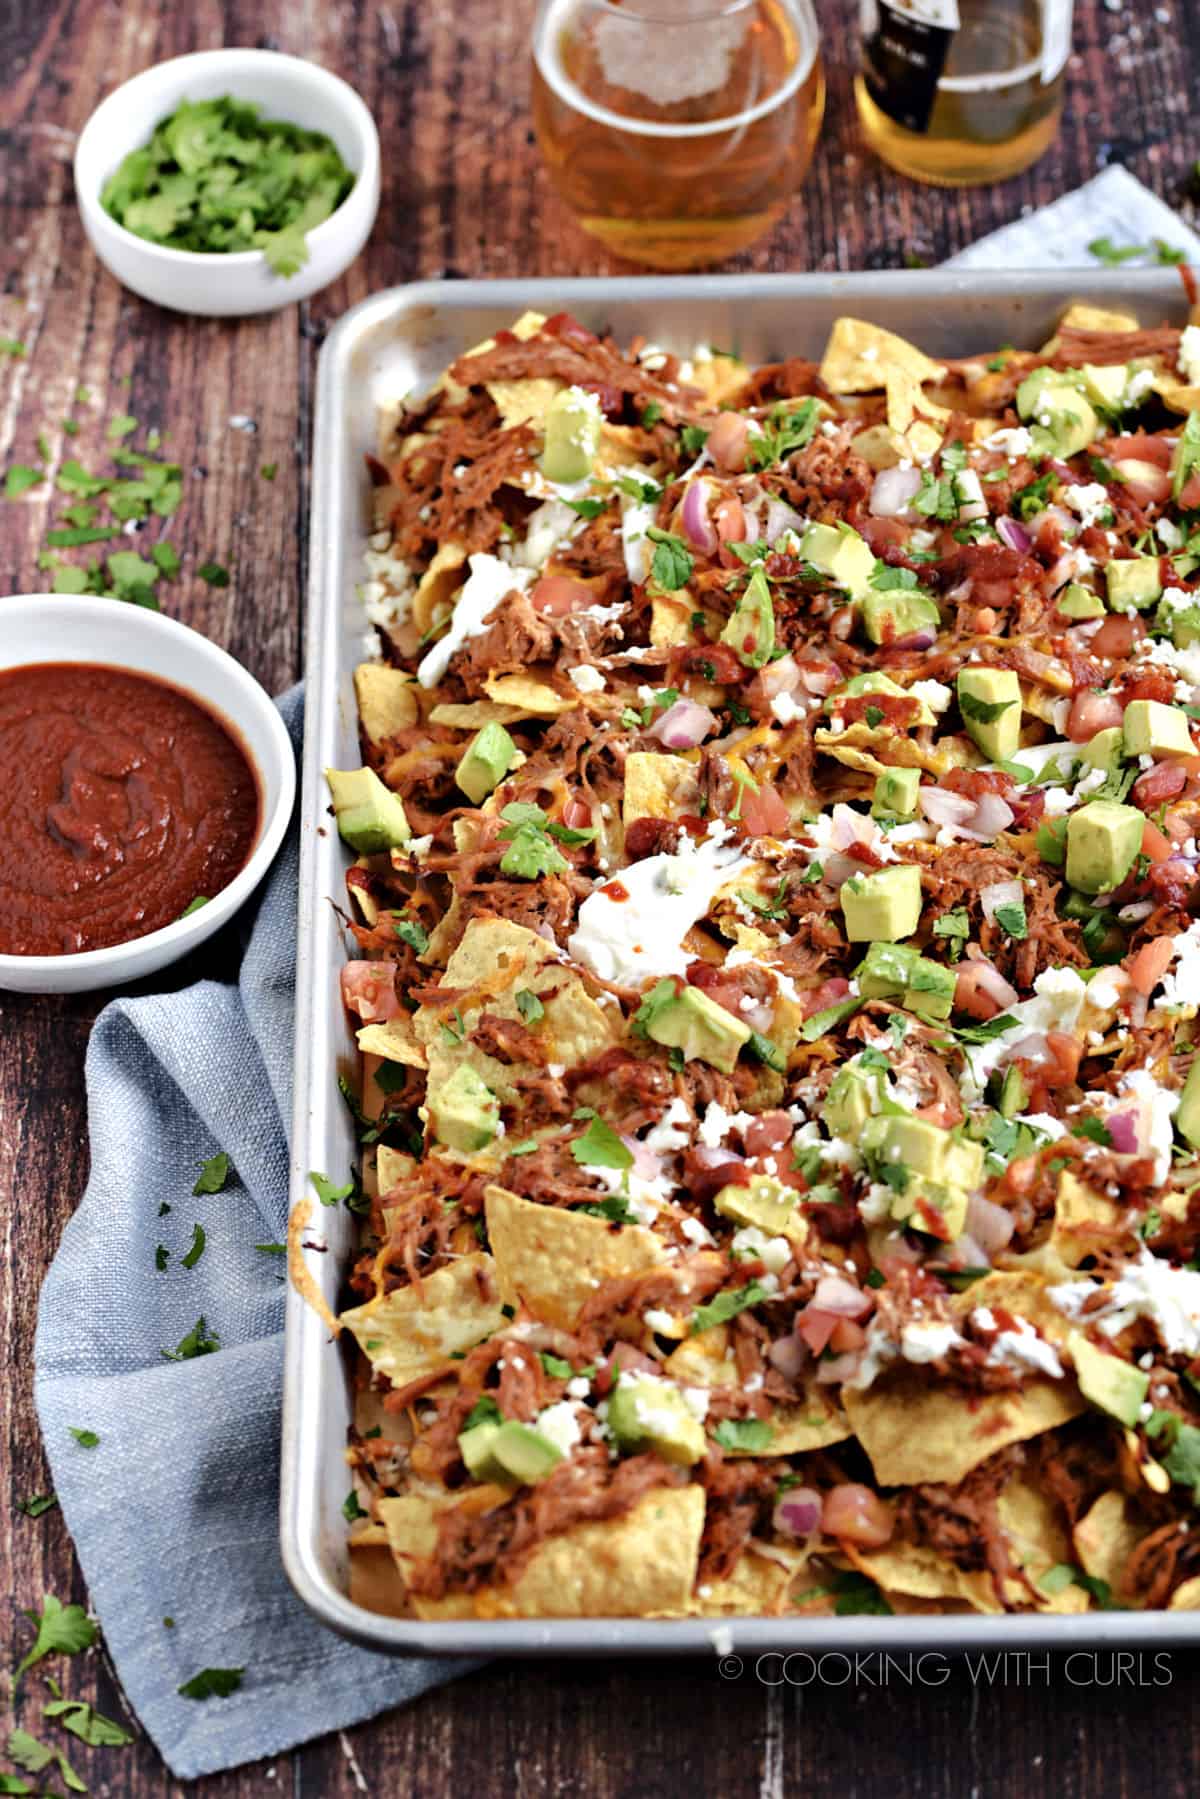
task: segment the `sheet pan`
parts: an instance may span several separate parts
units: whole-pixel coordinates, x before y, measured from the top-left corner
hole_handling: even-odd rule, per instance
[[[322,769],[359,763],[352,670],[364,653],[367,625],[359,596],[369,489],[362,455],[375,446],[379,407],[424,390],[454,356],[532,306],[547,313],[568,308],[592,328],[611,327],[621,342],[638,332],[683,353],[699,342],[735,347],[751,364],[796,354],[818,357],[831,322],[844,312],[874,320],[947,357],[997,345],[1035,346],[1047,339],[1062,308],[1076,297],[1130,309],[1147,325],[1186,320],[1186,297],[1177,270],[1137,271],[923,272],[427,283],[386,291],[358,305],[332,329],[320,357],[312,470],[306,733],[304,754],[291,1203],[304,1201],[312,1168],[342,1177],[356,1153],[354,1131],[336,1085],[337,1072],[353,1072],[356,1050],[338,998],[337,971],[348,950],[333,904],[344,902],[346,854],[328,813]],[[1076,1617],[925,1616],[657,1621],[621,1619],[425,1622],[381,1617],[349,1602],[343,1505],[350,1483],[344,1456],[350,1407],[347,1359],[312,1309],[288,1288],[280,1543],[287,1573],[301,1598],[326,1625],[377,1651],[445,1655],[757,1654],[772,1648],[783,1652],[1155,1648],[1200,1641],[1200,1613],[1091,1613]],[[335,1311],[356,1224],[346,1210],[315,1207],[309,1239],[326,1245],[306,1254],[313,1276]]]

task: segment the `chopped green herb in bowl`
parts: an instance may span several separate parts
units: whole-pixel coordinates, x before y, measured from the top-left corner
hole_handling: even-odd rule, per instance
[[[183,103],[157,126],[148,144],[129,153],[101,190],[101,203],[110,216],[134,234],[166,248],[188,252],[221,253],[261,250],[271,268],[282,277],[296,274],[308,259],[307,232],[329,218],[351,191],[355,180],[329,136],[280,119],[265,119],[259,106],[227,96],[217,99]]]

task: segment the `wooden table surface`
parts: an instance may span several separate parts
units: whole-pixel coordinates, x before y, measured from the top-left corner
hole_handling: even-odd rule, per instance
[[[26,359],[0,358],[0,465],[31,460],[43,430],[54,453],[101,461],[105,419],[125,411],[162,428],[185,471],[185,500],[170,533],[191,571],[208,556],[232,569],[228,588],[207,588],[192,572],[166,590],[165,607],[228,648],[272,691],[300,673],[308,519],[307,462],[315,359],[324,330],[350,305],[382,286],[441,275],[512,276],[621,272],[577,230],[548,188],[528,127],[526,46],[533,0],[431,0],[166,4],[166,0],[4,0],[0,73],[0,334],[26,343]],[[605,1794],[838,1795],[1080,1795],[1191,1792],[1200,1679],[1182,1653],[1163,1672],[1106,1658],[1053,1672],[1015,1660],[980,1684],[960,1669],[912,1689],[901,1669],[790,1687],[720,1679],[712,1665],[501,1664],[391,1715],[276,1760],[198,1783],[203,1799],[282,1793],[338,1799],[358,1794]],[[175,318],[122,291],[89,252],[74,204],[70,163],[76,134],[104,92],[162,57],[224,44],[277,48],[314,58],[350,79],[375,113],[384,147],[383,202],[372,244],[344,279],[302,307],[238,324]],[[932,263],[1118,160],[1177,205],[1200,148],[1188,116],[1200,72],[1200,0],[1086,0],[1077,14],[1063,129],[1057,145],[1029,175],[993,189],[944,193],[899,180],[862,148],[851,99],[854,0],[819,0],[830,85],[825,127],[807,186],[774,235],[734,266],[770,270],[901,267],[908,253]],[[9,1427],[0,1437],[0,1666],[13,1667],[30,1639],[19,1610],[44,1594],[86,1597],[58,1511],[30,1520],[16,1504],[48,1484],[29,1390],[37,1289],[88,1171],[82,1058],[100,997],[3,998],[0,1017],[0,1354]],[[183,1791],[142,1737],[133,1748],[76,1754],[93,1792],[144,1799]],[[35,591],[49,496],[45,486],[0,507],[5,589]],[[110,1669],[95,1655],[60,1663],[67,1692],[122,1715]],[[221,969],[229,946],[218,945],[169,977],[175,985]],[[56,422],[71,412],[83,428],[65,452]],[[28,1697],[12,1722],[37,1725]],[[279,464],[273,484],[257,477],[263,461]]]

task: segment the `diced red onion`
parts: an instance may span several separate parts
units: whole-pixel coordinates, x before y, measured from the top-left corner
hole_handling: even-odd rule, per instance
[[[1024,891],[1021,882],[1017,880],[992,882],[979,889],[979,897],[986,917],[990,922],[994,919],[998,908],[1002,906],[1023,903]]]
[[[771,496],[767,509],[764,535],[768,544],[773,546],[784,533],[789,530],[800,531],[804,525],[803,517],[784,501]]]
[[[717,533],[708,516],[710,482],[701,478],[692,481],[687,488],[680,510],[680,522],[682,533],[693,548],[708,554],[715,553],[718,543]]]
[[[643,1141],[632,1135],[623,1135],[622,1141],[633,1156],[633,1171],[643,1179],[652,1180],[663,1173],[660,1156]]]
[[[1107,1116],[1105,1122],[1112,1140],[1112,1146],[1119,1154],[1136,1154],[1139,1146],[1136,1116],[1129,1113],[1118,1113]]]
[[[863,1316],[872,1309],[873,1301],[872,1295],[864,1292],[853,1283],[837,1275],[822,1275],[818,1281],[812,1300],[813,1305],[822,1310],[836,1313],[840,1316],[855,1319]]]
[[[687,698],[679,698],[667,709],[649,730],[648,734],[670,749],[689,749],[697,747],[718,723],[715,715],[707,706]]]
[[[976,811],[976,802],[956,792],[926,784],[918,789],[918,800],[922,813],[932,823],[939,826],[963,827],[974,818]]]
[[[826,696],[841,684],[844,678],[841,670],[836,664],[828,663],[822,665],[804,664],[800,665],[800,681],[808,692],[816,696]]]
[[[997,533],[1006,546],[1022,554],[1027,553],[1032,546],[1032,538],[1024,526],[1014,519],[1002,515],[996,521]]]
[[[874,517],[899,517],[908,511],[910,503],[921,487],[922,475],[919,469],[894,467],[882,470],[875,477],[868,503],[868,511]]]
[[[847,1354],[823,1357],[817,1365],[816,1380],[818,1384],[844,1383],[856,1372],[860,1362],[862,1352],[857,1350]]]
[[[1013,1047],[1010,1053],[1012,1059],[1020,1059],[1037,1064],[1053,1059],[1044,1033],[1033,1033],[1019,1040]]]
[[[802,672],[792,656],[787,655],[772,663],[768,663],[759,673],[758,678],[762,692],[768,700],[781,693],[793,691],[801,682]]]
[[[814,1534],[820,1526],[823,1503],[822,1495],[811,1487],[796,1487],[786,1492],[776,1505],[772,1518],[773,1527],[781,1534],[803,1542]]]
[[[981,957],[967,964],[977,986],[997,1003],[999,1010],[1003,1011],[1020,1000],[1018,992],[991,962]]]
[[[993,838],[1012,824],[1015,816],[1012,809],[1000,795],[993,793],[984,793],[976,804],[974,816],[969,827],[972,833],[986,839]]]
[[[895,639],[888,647],[895,650],[923,650],[932,647],[936,640],[936,631],[930,627],[912,633],[900,638]]]
[[[807,1346],[799,1336],[793,1334],[778,1339],[771,1344],[767,1352],[767,1357],[773,1367],[787,1379],[794,1380],[799,1378],[809,1357]]]
[[[1005,1208],[979,1195],[973,1195],[968,1202],[965,1229],[979,1246],[989,1263],[1011,1240],[1015,1227],[1015,1218]]]

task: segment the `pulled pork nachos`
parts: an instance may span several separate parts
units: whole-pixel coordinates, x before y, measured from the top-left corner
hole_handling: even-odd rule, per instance
[[[793,358],[753,370],[721,349],[620,348],[567,316],[527,316],[455,362],[428,396],[387,423],[377,457],[366,600],[377,643],[356,673],[364,767],[328,773],[338,828],[358,858],[347,876],[356,956],[341,977],[361,1050],[362,1245],[338,1327],[357,1340],[351,1590],[363,1604],[425,1618],[1193,1608],[1200,1604],[1200,1159],[1200,737],[1200,327],[1140,329],[1136,319],[1076,304],[1045,347],[939,362],[873,323],[839,319],[820,363]]]

